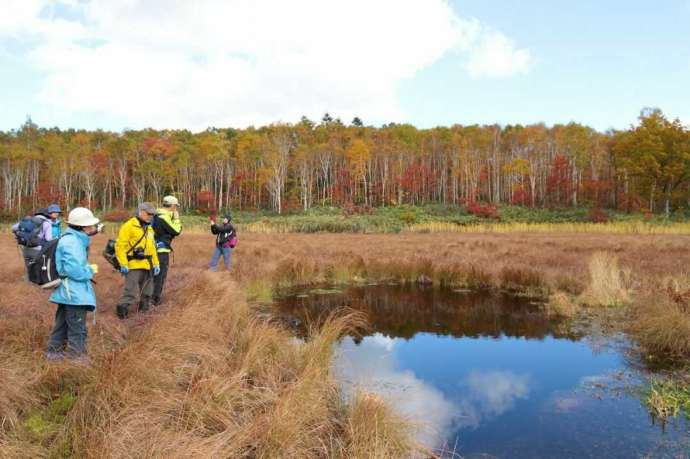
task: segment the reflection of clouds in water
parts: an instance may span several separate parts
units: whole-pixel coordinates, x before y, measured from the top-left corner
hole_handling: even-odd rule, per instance
[[[397,340],[378,334],[365,338],[358,346],[348,337],[343,340],[337,360],[337,369],[339,376],[346,382],[346,389],[360,388],[377,393],[390,402],[399,413],[410,418],[420,426],[418,440],[430,447],[436,447],[448,437],[453,419],[459,414],[458,407],[445,398],[442,392],[416,377],[412,371],[398,369],[393,349]]]
[[[461,384],[463,391],[459,401],[462,413],[462,418],[455,427],[478,427],[482,421],[498,416],[512,409],[517,399],[527,398],[529,394],[529,376],[516,374],[510,371],[472,371]]]
[[[481,422],[500,415],[512,409],[517,399],[526,398],[529,394],[529,377],[508,371],[472,371],[460,384],[460,394],[453,400],[448,399],[439,389],[417,377],[412,370],[399,370],[395,356],[395,346],[399,339],[388,338],[378,333],[364,338],[360,345],[356,345],[351,338],[344,338],[337,359],[337,371],[347,390],[358,388],[377,393],[392,403],[398,412],[412,419],[420,425],[419,441],[430,447],[437,447],[446,441],[454,430],[470,427],[478,427]]]

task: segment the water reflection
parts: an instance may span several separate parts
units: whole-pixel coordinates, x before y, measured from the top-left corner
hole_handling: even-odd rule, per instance
[[[574,340],[581,336],[560,328],[560,322],[544,314],[541,305],[522,298],[506,295],[445,289],[423,288],[407,285],[378,285],[365,287],[349,288],[344,292],[338,293],[287,296],[279,301],[280,309],[292,316],[314,320],[338,308],[347,307],[366,313],[371,324],[372,329],[386,336],[410,339],[417,333],[426,332],[457,337],[519,337],[541,339],[547,336],[556,336]]]
[[[358,344],[350,337],[345,338],[340,346],[336,362],[336,371],[348,391],[359,389],[374,391],[382,396],[396,408],[398,412],[414,420],[419,426],[419,440],[431,447],[436,446],[448,437],[454,419],[458,417],[460,410],[451,400],[447,399],[441,391],[420,379],[409,369],[401,369],[395,354],[396,340],[378,333],[365,338]]]
[[[529,394],[529,376],[525,374],[516,374],[510,371],[479,371],[473,370],[462,383],[460,389],[462,394],[460,406],[464,421],[457,427],[478,427],[481,421],[500,415],[512,409],[517,399],[527,398]]]
[[[278,302],[279,309],[296,325],[298,334],[305,331],[304,323],[344,306],[365,312],[373,326],[361,336],[344,337],[337,348],[336,371],[347,393],[359,388],[378,393],[420,426],[419,441],[446,455],[451,451],[466,457],[685,457],[688,437],[688,423],[682,420],[665,432],[652,424],[645,409],[628,389],[638,373],[612,343],[626,341],[620,335],[613,340],[572,333],[561,323],[546,316],[538,305],[504,296],[396,286],[348,288],[345,292],[284,298]]]

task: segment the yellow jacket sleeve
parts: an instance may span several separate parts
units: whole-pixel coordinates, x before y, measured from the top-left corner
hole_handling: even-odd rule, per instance
[[[121,267],[128,267],[127,253],[130,248],[130,242],[129,244],[131,228],[132,228],[131,220],[129,220],[121,226],[116,242],[115,247],[115,254],[118,261]]]

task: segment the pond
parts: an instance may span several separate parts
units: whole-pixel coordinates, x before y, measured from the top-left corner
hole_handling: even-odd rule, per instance
[[[358,389],[376,392],[420,426],[419,440],[443,456],[476,458],[690,457],[690,424],[684,419],[674,419],[662,424],[651,418],[640,397],[645,383],[645,372],[635,361],[625,336],[596,333],[597,326],[588,327],[587,332],[573,332],[567,324],[544,315],[542,306],[526,300],[504,295],[411,286],[379,285],[347,288],[343,290],[316,290],[280,297],[276,302],[279,312],[302,334],[305,323],[343,306],[366,313],[372,326],[363,333],[344,337],[337,346],[336,373],[347,395]]]

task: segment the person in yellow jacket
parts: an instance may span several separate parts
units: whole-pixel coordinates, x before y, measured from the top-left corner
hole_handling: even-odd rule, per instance
[[[167,276],[169,266],[170,254],[173,251],[172,244],[173,239],[181,234],[182,230],[182,225],[179,214],[179,202],[177,198],[173,196],[165,196],[163,199],[163,207],[158,209],[153,225],[155,234],[156,244],[161,271],[159,275],[154,278],[154,288],[152,300],[154,306],[160,305],[162,294]]]
[[[124,223],[120,229],[115,245],[115,254],[120,265],[120,271],[125,277],[124,291],[117,305],[117,315],[121,320],[128,317],[130,305],[139,297],[139,312],[145,312],[149,309],[154,286],[153,277],[160,274],[160,268],[154,236],[154,231],[151,225],[153,219],[156,214],[156,208],[150,203],[142,203],[138,207],[136,216]]]

